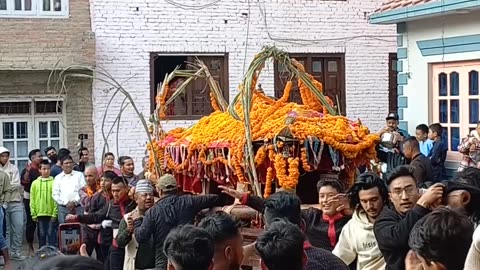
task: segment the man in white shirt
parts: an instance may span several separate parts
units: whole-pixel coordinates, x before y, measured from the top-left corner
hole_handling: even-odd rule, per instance
[[[54,180],[52,197],[56,202],[58,206],[58,220],[60,224],[65,223],[65,218],[67,214],[71,214],[78,215],[83,214],[83,210],[80,204],[79,190],[86,185],[86,182],[83,173],[73,170],[73,160],[71,156],[66,156],[61,159],[61,162],[63,172],[56,176]]]
[[[0,170],[6,173],[9,177],[12,190],[9,195],[3,206],[5,212],[6,230],[6,241],[12,255],[12,259],[20,260],[25,259],[21,255],[23,238],[24,218],[24,211],[23,198],[21,194],[23,194],[23,188],[21,184],[18,167],[11,163],[9,159],[10,157],[10,151],[6,148],[0,145]]]

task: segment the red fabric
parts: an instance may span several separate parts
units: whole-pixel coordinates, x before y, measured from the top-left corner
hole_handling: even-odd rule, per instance
[[[309,242],[308,240],[304,242],[304,247],[303,245],[304,252],[307,249],[312,248],[312,246]],[[261,259],[261,269],[264,270],[268,270],[266,266],[265,265]],[[304,265],[306,265],[306,263],[308,259],[309,258],[305,258],[305,260],[306,260]]]
[[[246,193],[245,193],[240,200],[240,201],[242,205],[246,205],[247,204],[248,196],[250,196]]]
[[[333,216],[329,216],[325,214],[322,215],[324,220],[328,221],[329,224],[328,229],[328,236],[332,247],[335,247],[336,243],[336,238],[335,222],[343,217],[343,215],[339,213]]]

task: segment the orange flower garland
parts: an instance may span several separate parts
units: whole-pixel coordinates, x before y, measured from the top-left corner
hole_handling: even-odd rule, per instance
[[[301,145],[299,157],[285,159],[282,153],[276,153],[275,147],[283,148],[282,141],[276,145],[272,144],[273,139],[287,127],[295,139],[302,141],[311,136],[316,137],[340,152],[354,164],[363,164],[376,157],[375,145],[379,138],[376,134],[370,134],[369,130],[359,120],[352,121],[343,116],[331,116],[320,101],[301,80],[297,80],[298,86],[303,104],[289,103],[288,99],[292,90],[292,82],[288,81],[284,89],[284,93],[280,99],[275,100],[255,89],[259,74],[255,74],[251,87],[253,93],[250,117],[252,136],[253,141],[264,141],[265,145],[259,148],[255,156],[255,164],[258,168],[268,160],[273,163],[273,167],[268,167],[266,175],[267,187],[271,187],[267,182],[274,182],[274,173],[280,186],[289,189],[294,189],[298,182],[300,161],[303,169],[308,172],[313,170],[307,161],[307,150]],[[209,166],[220,163],[231,169],[241,183],[246,181],[243,165],[244,159],[245,134],[243,120],[244,114],[241,101],[235,105],[235,110],[241,121],[236,120],[227,112],[221,112],[214,96],[210,93],[211,104],[214,111],[209,115],[202,118],[194,125],[186,129],[182,128],[173,129],[164,135],[170,140],[169,147],[187,147],[182,150],[183,155],[181,160],[174,160],[169,152],[165,152],[167,146],[154,141],[153,145],[146,145],[150,152],[150,157],[148,165],[150,172],[155,173],[154,166],[156,158],[162,169],[180,173],[194,169],[198,165],[191,163],[192,159],[204,166]],[[165,117],[165,102],[168,92],[168,85],[165,85],[163,94],[156,97],[157,106],[161,108],[158,112],[160,119]],[[214,152],[213,157],[210,150],[218,147],[214,145],[226,145],[218,148],[228,148],[228,157]],[[319,92],[323,92],[323,85],[310,75],[314,86]],[[328,103],[333,105],[332,99],[325,97]],[[245,91],[244,86],[240,84],[239,91]],[[304,69],[297,61],[297,68]],[[319,117],[318,111],[325,115]],[[265,196],[271,191],[266,189]],[[156,136],[162,140],[165,136]],[[289,117],[289,125],[285,124]],[[155,149],[156,156],[152,153]]]
[[[272,193],[273,177],[273,169],[270,167],[267,168],[266,180],[264,194],[264,198],[268,198],[271,193]]]

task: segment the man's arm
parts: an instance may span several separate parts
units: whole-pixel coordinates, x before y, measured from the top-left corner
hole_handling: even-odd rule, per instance
[[[348,222],[344,227],[339,237],[339,240],[334,249],[332,253],[341,259],[345,264],[349,265],[355,260],[357,256],[357,252],[352,244],[354,237],[351,232],[350,230],[350,226],[351,222]]]
[[[65,205],[66,203],[61,200],[61,195],[60,181],[59,177],[55,177],[54,180],[53,184],[52,197],[57,204],[60,205]]]
[[[210,208],[218,206],[222,206],[227,205],[226,200],[224,196],[214,195],[185,195],[190,197],[190,204],[192,204],[186,207],[193,207],[194,212],[199,212],[203,209]]]
[[[102,221],[106,219],[106,217],[108,210],[111,206],[111,203],[107,203],[104,207],[95,213],[88,214],[82,215],[78,215],[77,218],[80,223],[89,224],[98,224],[102,222]]]
[[[127,228],[127,224],[124,218],[120,221],[118,233],[116,237],[117,243],[119,248],[125,248],[132,239],[132,235],[130,233]]]
[[[153,217],[154,213],[152,212],[153,208],[146,211],[145,215],[134,220],[134,230],[135,240],[139,243],[144,243],[148,241],[153,233],[155,225],[154,224],[155,218]]]
[[[419,205],[415,205],[410,211],[408,211],[404,218],[400,220],[396,220],[390,216],[381,216],[376,222],[374,226],[374,233],[378,243],[380,250],[389,250],[400,249],[408,247],[408,241],[411,230],[417,221],[426,215],[431,211]],[[389,211],[387,208],[383,211]]]
[[[41,183],[37,181],[32,184],[30,192],[30,206],[32,220],[37,218],[37,210],[36,199],[38,195],[36,182],[37,183]]]
[[[13,168],[12,178],[11,181],[11,185],[17,188],[20,188],[22,186],[21,183],[20,179],[20,175],[19,171],[17,167],[13,165],[11,165]]]

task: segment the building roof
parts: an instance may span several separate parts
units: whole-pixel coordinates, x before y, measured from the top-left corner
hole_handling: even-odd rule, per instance
[[[387,1],[383,3],[381,7],[374,11],[374,13],[394,10],[400,8],[406,7],[410,7],[427,3],[436,1],[438,0],[387,0]]]

